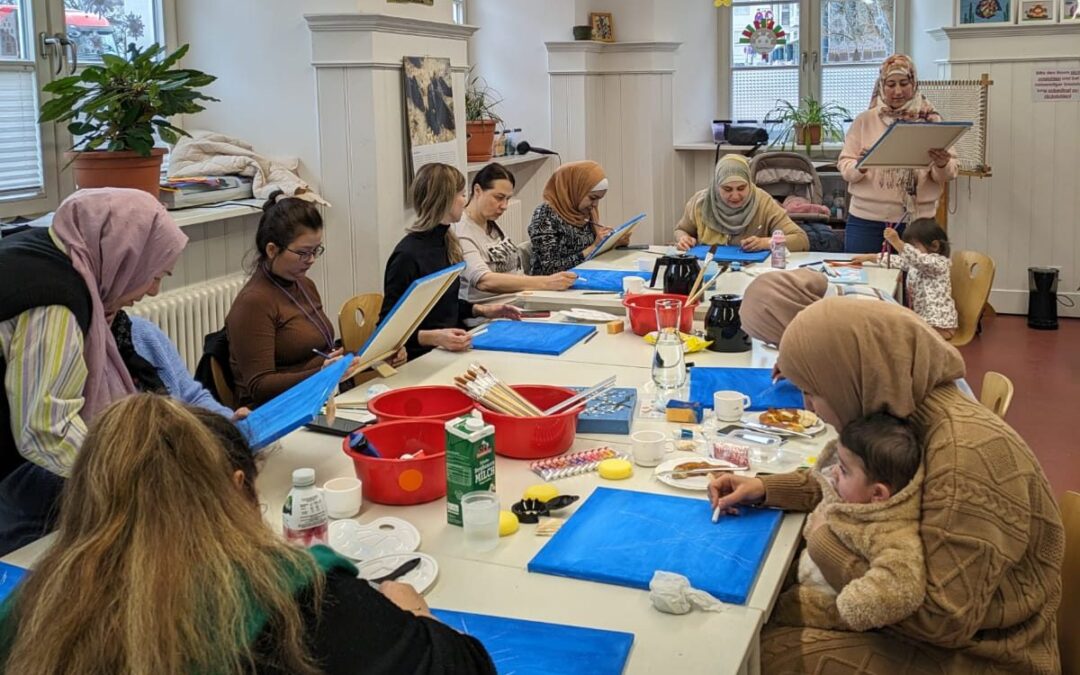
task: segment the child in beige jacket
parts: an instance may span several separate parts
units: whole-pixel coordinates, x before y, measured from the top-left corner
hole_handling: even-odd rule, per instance
[[[881,412],[855,421],[843,428],[838,446],[830,446],[822,455],[816,475],[822,484],[823,499],[811,514],[803,531],[807,537],[818,527],[828,527],[849,549],[868,560],[868,572],[838,591],[831,587],[804,548],[798,562],[798,584],[782,593],[773,616],[777,623],[829,629],[865,631],[896,623],[914,612],[923,602],[926,584],[924,554],[918,530],[923,479],[921,453],[914,433],[906,422]]]

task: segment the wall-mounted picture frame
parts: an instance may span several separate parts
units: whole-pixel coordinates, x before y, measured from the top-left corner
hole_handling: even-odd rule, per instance
[[[1057,3],[1052,0],[1017,0],[1018,7],[1017,12],[1017,20],[1020,25],[1027,25],[1053,23],[1057,21]]]
[[[615,42],[615,38],[613,21],[613,17],[611,13],[603,12],[594,12],[589,14],[590,25],[592,28],[592,39],[596,41],[607,42]]]
[[[1061,0],[1061,4],[1059,16],[1060,23],[1080,23],[1080,0]]]
[[[971,27],[987,27],[998,26],[1013,23],[1013,10],[1016,0],[956,0],[956,21],[958,26]]]

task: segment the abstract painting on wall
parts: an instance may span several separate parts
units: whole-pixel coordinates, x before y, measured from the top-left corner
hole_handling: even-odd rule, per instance
[[[439,162],[457,165],[457,142],[451,66],[449,58],[421,57],[405,57],[403,61],[403,80],[404,108],[413,173],[426,163]]]

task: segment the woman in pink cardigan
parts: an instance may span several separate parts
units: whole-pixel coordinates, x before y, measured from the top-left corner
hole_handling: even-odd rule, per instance
[[[930,150],[926,169],[904,169],[856,168],[856,163],[881,137],[894,122],[941,122],[942,118],[927,99],[919,92],[915,66],[908,56],[897,54],[890,57],[882,64],[869,109],[858,116],[847,133],[838,164],[840,172],[849,185],[851,199],[845,233],[845,251],[851,253],[876,253],[882,250],[884,229],[909,220],[934,217],[944,184],[956,177],[958,170],[954,152],[941,149]]]

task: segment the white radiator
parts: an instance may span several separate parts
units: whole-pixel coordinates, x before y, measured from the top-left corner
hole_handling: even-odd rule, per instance
[[[147,318],[159,326],[176,346],[189,371],[193,372],[203,352],[203,342],[207,334],[221,329],[233,301],[248,278],[246,274],[238,273],[169,291],[139,302],[130,310],[131,314]]]
[[[526,229],[527,225],[524,220],[522,203],[520,199],[512,199],[509,203],[507,209],[497,222],[504,233],[515,243],[520,244],[528,240],[528,235]]]

